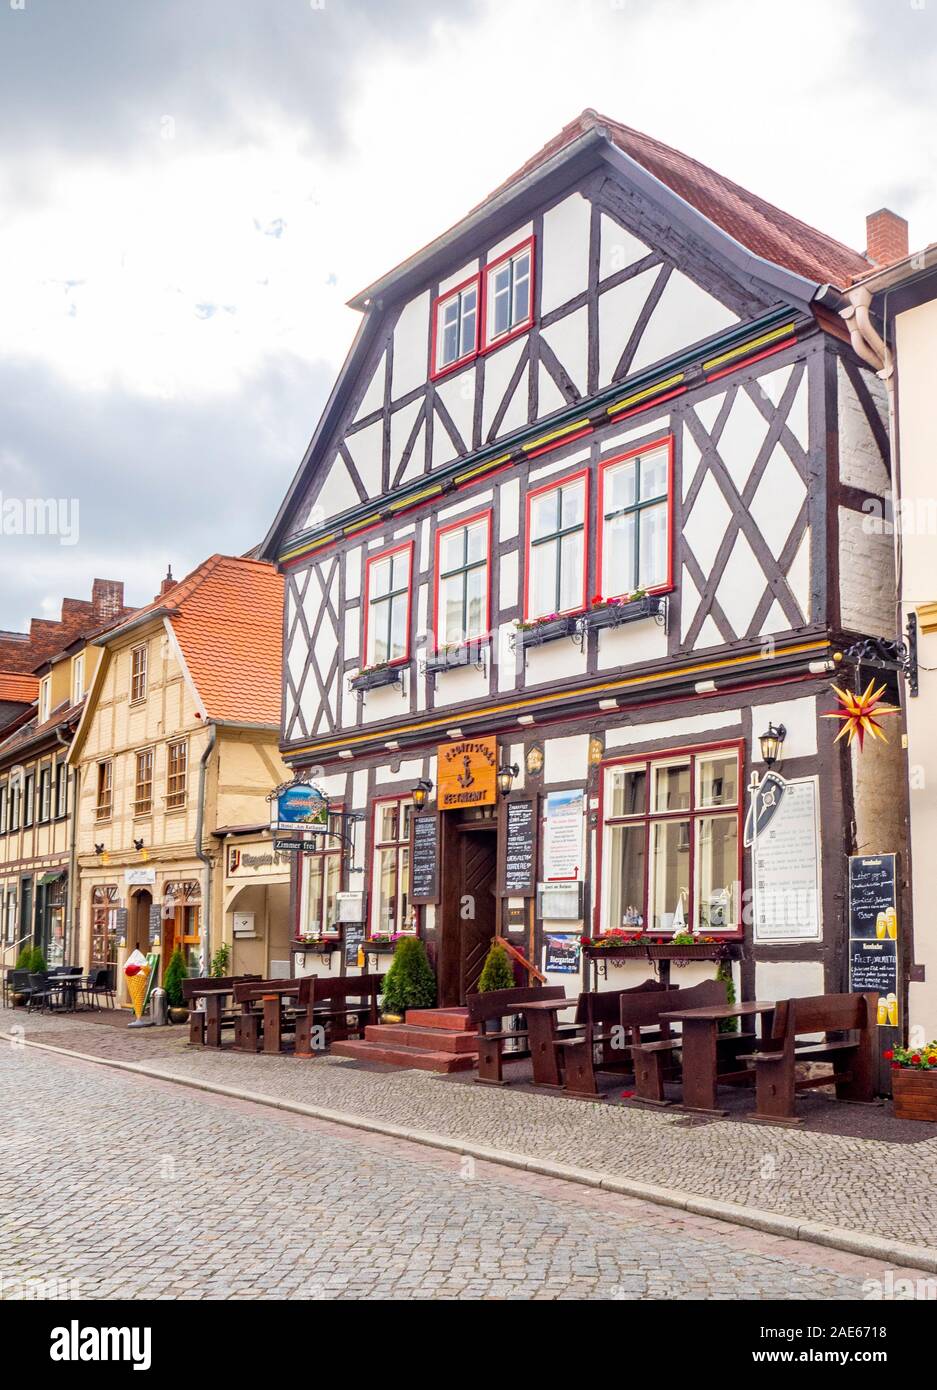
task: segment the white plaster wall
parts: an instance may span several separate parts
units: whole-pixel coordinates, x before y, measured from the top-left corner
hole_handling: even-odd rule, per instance
[[[667,637],[664,627],[652,619],[618,628],[599,631],[598,637],[597,666],[601,670],[631,665],[640,662],[649,662],[664,658],[667,654]]]
[[[584,674],[586,669],[586,655],[571,638],[561,638],[526,650],[528,684],[557,681],[565,678]]]
[[[629,369],[629,376],[695,342],[703,340],[738,322],[738,316],[681,272],[675,270],[671,275],[644,331]]]
[[[839,453],[841,478],[846,483],[880,495],[890,489],[889,475],[861,404],[841,361],[837,360]],[[871,372],[863,373],[863,380],[877,397],[885,388]]]
[[[500,511],[498,540],[502,542],[512,539],[519,534],[520,521],[519,480],[514,478],[500,484]]]
[[[546,739],[544,745],[544,785],[549,786],[579,779],[584,782],[588,774],[588,758],[589,734],[578,734],[566,737]]]
[[[588,383],[588,310],[584,307],[566,315],[553,324],[541,330],[541,335],[555,354],[581,395],[586,395]],[[541,414],[547,413],[541,403]]]
[[[843,625],[846,629],[894,638],[896,625],[893,541],[891,536],[873,532],[867,514],[840,507],[838,511],[841,608]]]
[[[364,429],[346,438],[345,445],[354,462],[366,490],[371,497],[378,497],[382,490],[382,470],[383,420],[378,420]]]
[[[751,710],[753,735],[751,757],[753,763],[761,763],[759,735],[767,730],[770,723],[784,726],[786,730],[782,751],[782,762],[792,759],[815,756],[817,752],[817,702],[815,696],[799,699],[753,706]]]
[[[442,707],[466,701],[475,701],[485,698],[489,692],[489,685],[487,669],[479,671],[472,665],[441,673],[436,678],[435,707]]]
[[[738,736],[741,724],[741,712],[737,710],[720,710],[710,714],[660,721],[655,721],[607,730],[605,738],[607,750],[626,748],[640,744],[653,743],[660,740],[726,730],[727,736]]]
[[[755,966],[755,992],[757,999],[770,1002],[799,997],[810,997],[824,993],[823,963],[819,961],[756,961]]]
[[[590,233],[591,205],[578,191],[544,214],[543,225],[541,307],[544,314],[566,302],[587,288]]]
[[[392,399],[397,399],[425,382],[427,378],[430,295],[428,290],[404,306],[395,327],[392,378]]]
[[[600,216],[600,279],[604,279],[624,269],[642,259],[649,254],[649,247],[603,212]]]

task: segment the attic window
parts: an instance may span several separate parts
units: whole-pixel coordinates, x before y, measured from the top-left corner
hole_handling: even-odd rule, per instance
[[[491,347],[528,329],[533,321],[533,238],[530,238],[486,267],[485,294],[485,348]]]
[[[479,277],[475,275],[436,300],[433,307],[433,353],[432,376],[437,376],[472,358],[478,350],[478,315]]]

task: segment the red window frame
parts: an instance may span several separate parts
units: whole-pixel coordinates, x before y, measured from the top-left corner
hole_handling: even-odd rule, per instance
[[[568,616],[583,612],[587,606],[589,541],[590,533],[590,470],[585,468],[564,477],[553,479],[527,492],[525,516],[524,583],[524,621],[532,621],[529,607],[531,567],[531,504],[535,498],[545,493],[565,487],[581,479],[584,483],[583,519],[583,585],[582,600],[579,606],[561,611],[561,615]]]
[[[482,320],[481,343],[480,351],[484,353],[495,349],[529,331],[534,321],[535,271],[535,236],[532,234],[482,268],[481,304]],[[520,254],[525,248],[529,250],[530,258],[529,291],[529,312],[526,321],[516,325],[507,332],[492,339],[488,338],[488,313],[490,277],[496,269],[506,261]]]
[[[412,538],[402,543],[387,548],[367,557],[365,568],[363,637],[361,656],[361,666],[365,669],[368,665],[368,638],[369,634],[371,569],[374,564],[404,550],[409,551],[407,606],[407,630],[405,655],[387,662],[389,666],[404,665],[411,661],[412,647],[412,617],[414,542]]]
[[[395,934],[421,936],[421,915],[418,905],[412,903],[412,816],[415,809],[411,792],[405,791],[373,797],[369,803],[370,821],[368,828],[368,853],[367,915],[366,930],[369,937],[377,930],[384,930],[374,919],[378,908],[378,893],[375,886],[378,849],[395,849],[398,875],[396,897],[400,898],[400,853],[405,847],[408,851],[407,894],[409,919],[412,924],[412,931],[402,932],[399,922],[395,922]],[[390,803],[396,803],[398,807],[398,837],[393,840],[378,840],[377,830],[381,808]],[[405,840],[400,837],[400,808],[408,804],[411,809],[409,832]]]
[[[686,930],[691,928],[695,909],[696,875],[694,821],[703,815],[728,811],[733,808],[694,808],[695,792],[695,756],[715,752],[738,752],[739,787],[736,811],[738,824],[737,847],[737,882],[739,890],[738,908],[740,919],[735,927],[725,930],[711,929],[705,933],[721,940],[741,940],[744,934],[744,907],[742,897],[744,850],[743,846],[745,765],[745,739],[736,739],[628,755],[604,760],[599,767],[598,815],[596,845],[597,888],[593,913],[593,936],[601,936],[605,886],[604,880],[606,773],[613,767],[634,764],[649,768],[654,764],[687,757],[691,764],[691,806],[687,810],[668,813],[651,813],[649,809],[633,818],[635,822],[642,821],[645,827],[645,864],[643,910],[645,935],[661,939],[669,938],[671,931],[648,928],[648,910],[650,859],[650,827],[653,821],[688,819],[691,827],[689,853],[690,910]],[[649,808],[651,780],[649,775],[647,787]]]
[[[436,297],[433,302],[431,316],[430,365],[430,380],[436,380],[466,365],[478,355],[480,338],[480,323],[483,310],[481,280],[481,272],[476,272],[465,280]],[[474,283],[476,287],[476,313],[474,343],[472,349],[450,363],[441,365],[438,361],[438,320],[440,310],[450,299],[463,292]]]
[[[486,582],[484,632],[464,638],[466,642],[477,641],[490,634],[491,626],[492,523],[492,509],[488,508],[467,516],[457,518],[438,528],[435,535],[434,548],[434,563],[433,632],[436,652],[441,651],[439,624],[439,608],[441,576],[440,565],[440,552],[442,538],[451,531],[462,529],[483,520],[486,525]]]
[[[327,837],[321,837],[322,848],[318,848],[320,841],[317,837],[313,842],[318,846],[299,856],[298,885],[293,920],[293,935],[292,944],[302,949],[301,931],[308,887],[308,876],[309,860],[313,858],[322,859],[328,856],[341,856],[343,852],[342,844]],[[337,922],[330,927],[326,927],[317,935],[321,938],[327,938],[337,941],[341,939],[341,923]],[[333,818],[337,819],[345,809],[345,802],[337,802],[330,805],[329,824],[331,829]],[[344,864],[340,863],[338,892],[341,892],[345,871]],[[312,935],[307,929],[306,935]]]
[[[598,494],[596,524],[598,529],[597,550],[596,589],[604,599],[621,598],[627,590],[616,593],[605,593],[603,586],[604,567],[605,495],[605,475],[607,470],[632,458],[647,454],[666,444],[668,450],[667,491],[667,580],[648,588],[648,594],[662,594],[672,592],[674,587],[673,578],[674,458],[674,438],[672,434],[667,434],[646,444],[600,461],[598,472]]]

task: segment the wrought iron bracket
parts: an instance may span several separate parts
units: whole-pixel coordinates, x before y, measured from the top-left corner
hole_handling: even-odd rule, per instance
[[[912,612],[908,614],[905,632],[905,641],[889,640],[876,637],[865,638],[846,649],[843,654],[843,661],[858,667],[866,667],[871,669],[900,672],[907,682],[909,696],[913,698],[919,695],[918,658],[918,632],[916,615]]]

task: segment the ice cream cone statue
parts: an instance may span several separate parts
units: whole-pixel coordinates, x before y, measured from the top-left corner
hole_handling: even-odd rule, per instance
[[[146,958],[139,950],[135,950],[128,958],[124,970],[128,994],[137,1021],[141,1018],[146,997],[150,968]]]

